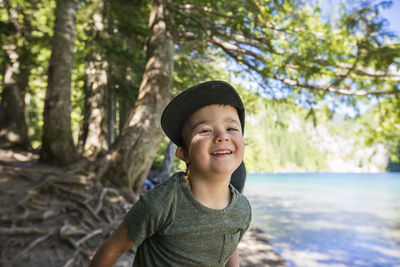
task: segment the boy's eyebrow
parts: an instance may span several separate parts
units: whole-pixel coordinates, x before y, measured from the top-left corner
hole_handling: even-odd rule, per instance
[[[223,120],[226,122],[232,122],[238,125],[239,126],[240,126],[240,122],[237,120],[233,118],[229,117],[228,117]],[[192,130],[196,129],[199,125],[204,124],[210,123],[210,120],[204,120],[199,122],[194,125],[193,124]]]
[[[238,124],[240,127],[240,122],[236,119],[229,117],[225,118],[225,121],[230,122],[232,122]]]
[[[210,120],[204,120],[202,121],[201,121],[197,123],[194,125],[193,126],[191,130],[192,130],[196,129],[199,125],[204,124],[206,124],[210,122]]]

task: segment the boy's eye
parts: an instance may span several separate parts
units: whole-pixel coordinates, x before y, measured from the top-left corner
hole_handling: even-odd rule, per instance
[[[226,130],[231,131],[238,131],[238,129],[236,128],[230,127]]]
[[[202,129],[198,132],[203,133],[207,133],[212,131],[209,129]]]

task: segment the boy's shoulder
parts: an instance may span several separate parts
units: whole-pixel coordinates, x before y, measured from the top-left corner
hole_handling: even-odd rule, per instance
[[[172,188],[177,186],[181,177],[184,176],[185,173],[181,171],[180,171],[171,175],[167,180],[162,183],[157,185],[152,189],[149,191],[147,192],[152,192],[153,190],[158,191],[164,191]]]
[[[174,174],[168,179],[168,180],[160,184],[155,186],[154,188],[147,192],[141,195],[141,198],[147,202],[151,203],[152,202],[157,203],[158,206],[162,200],[163,202],[167,201],[167,200],[176,196],[176,190],[178,186],[180,177],[185,173],[182,172],[178,172]]]
[[[251,208],[250,204],[246,196],[241,193],[231,184],[230,183],[230,187],[231,191],[239,204],[240,205],[245,206],[242,208]]]

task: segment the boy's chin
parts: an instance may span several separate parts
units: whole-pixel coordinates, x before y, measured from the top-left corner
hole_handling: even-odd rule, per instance
[[[235,167],[227,167],[225,168],[215,168],[211,171],[217,175],[224,176],[229,176],[229,178],[236,169]]]

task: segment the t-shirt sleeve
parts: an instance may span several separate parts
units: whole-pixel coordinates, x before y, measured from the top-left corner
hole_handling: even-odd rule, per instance
[[[143,241],[156,233],[164,224],[168,222],[171,215],[171,210],[173,207],[174,199],[174,195],[176,195],[167,184],[163,184],[156,187],[145,194],[142,194],[137,202],[133,205],[124,218],[124,223],[128,230],[132,242],[138,247]]]

